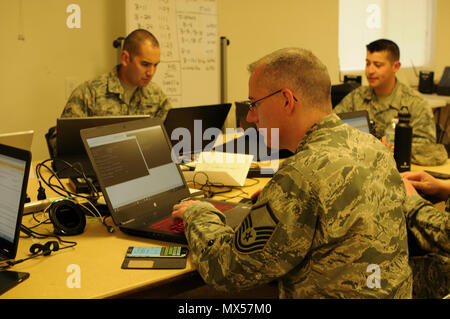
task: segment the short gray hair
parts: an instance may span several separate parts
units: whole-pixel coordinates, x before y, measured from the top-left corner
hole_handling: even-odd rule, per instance
[[[312,108],[316,105],[319,107],[325,105],[331,104],[331,81],[326,66],[311,52],[307,50],[299,48],[285,48],[273,52],[250,64],[248,67],[249,72],[253,73],[255,69],[260,66],[265,66],[261,74],[259,84],[271,90],[276,90],[282,88],[288,88],[301,96]]]

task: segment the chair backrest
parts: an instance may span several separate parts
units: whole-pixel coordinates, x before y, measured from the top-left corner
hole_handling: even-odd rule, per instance
[[[45,137],[47,144],[48,149],[50,157],[51,158],[55,158],[56,154],[56,126],[51,126],[48,131],[45,135]]]

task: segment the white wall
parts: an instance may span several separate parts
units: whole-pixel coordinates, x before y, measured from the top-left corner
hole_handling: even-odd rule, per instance
[[[54,125],[65,104],[67,82],[80,82],[110,70],[116,62],[116,52],[112,46],[112,41],[125,33],[124,0],[0,0],[0,7],[0,69],[2,73],[0,80],[0,133],[32,129],[36,132],[32,150],[35,161],[49,157],[44,136],[50,126]],[[247,65],[262,56],[281,47],[296,46],[310,49],[327,65],[333,83],[338,83],[338,0],[218,0],[219,36],[225,36],[231,40],[228,49],[228,102],[247,99],[248,81]],[[435,62],[432,68],[435,72],[435,79],[440,79],[444,67],[450,64],[450,42],[448,34],[450,27],[450,0],[437,0]],[[66,8],[71,2],[81,6],[81,29],[68,29],[66,25]],[[400,70],[399,79],[414,83],[416,79],[412,70]],[[25,40],[18,40],[18,34],[23,32]],[[234,122],[233,118],[226,123],[231,127]],[[18,13],[22,3],[22,16]]]

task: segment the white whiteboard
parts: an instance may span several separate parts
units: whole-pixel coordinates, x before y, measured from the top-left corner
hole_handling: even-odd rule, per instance
[[[217,27],[217,0],[126,0],[126,28],[127,34],[138,28],[146,29],[154,34],[160,43],[161,53],[161,62],[152,81],[158,84],[170,99],[173,107],[181,107],[214,104],[218,104],[220,99],[219,76],[218,42]]]

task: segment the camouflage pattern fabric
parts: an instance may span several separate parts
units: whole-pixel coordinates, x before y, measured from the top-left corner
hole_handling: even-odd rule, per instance
[[[437,166],[445,164],[447,160],[448,156],[446,148],[443,144],[412,144],[412,162],[419,165],[426,166]]]
[[[411,162],[415,164],[431,166],[442,165],[448,157],[444,147],[437,146],[436,142],[436,125],[432,111],[425,99],[420,96],[417,92],[397,80],[389,105],[378,104],[376,95],[372,88],[368,86],[362,86],[352,91],[346,96],[342,100],[333,110],[336,113],[340,113],[361,110],[367,110],[370,118],[375,124],[375,135],[379,138],[385,135],[385,131],[390,124],[393,118],[396,118],[398,113],[402,106],[407,106],[411,116],[411,125],[413,129],[412,148],[412,153]],[[431,144],[435,146],[430,147],[426,150],[420,147],[425,144]]]
[[[171,107],[169,100],[162,91],[155,83],[151,82],[146,87],[138,87],[132,96],[129,105],[124,100],[124,90],[118,76],[118,70],[119,66],[115,66],[111,72],[102,75],[90,81],[84,82],[73,91],[62,113],[61,117],[78,117],[101,116],[138,115],[146,114],[155,117],[164,118]]]
[[[433,207],[432,203],[422,198],[418,195],[412,195],[407,197],[405,204],[405,212],[410,238],[410,263],[413,273],[413,298],[442,298],[450,293],[450,213],[447,211],[441,211]]]
[[[225,224],[226,217],[209,203],[199,202],[190,206],[184,213],[185,232],[192,254],[192,261],[204,280],[218,290],[226,291],[241,290],[278,280],[279,298],[412,298],[412,275],[408,260],[406,224],[403,209],[406,191],[392,156],[387,148],[374,137],[342,123],[335,114],[330,114],[319,121],[306,133],[293,156],[285,160],[278,171],[263,189],[249,214],[235,230]],[[378,283],[373,277],[379,269]]]

